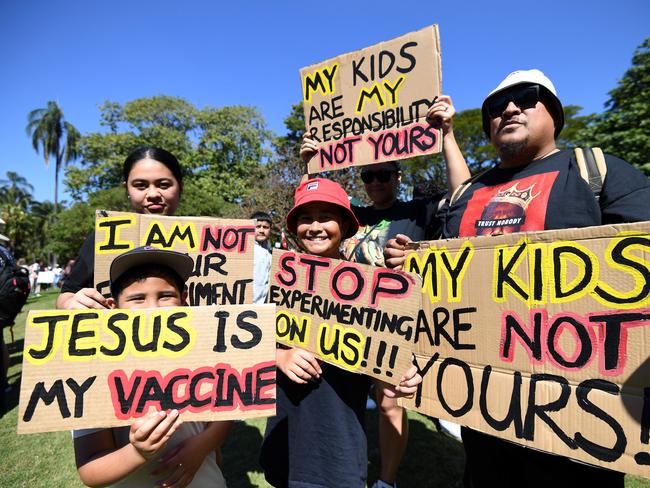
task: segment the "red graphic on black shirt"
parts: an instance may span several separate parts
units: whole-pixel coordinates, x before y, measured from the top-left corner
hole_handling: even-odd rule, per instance
[[[462,218],[459,233],[460,237],[483,235],[494,235],[525,231],[531,231],[544,230],[548,200],[552,186],[559,172],[549,172],[511,181],[495,186],[480,188],[474,192],[468,203]]]

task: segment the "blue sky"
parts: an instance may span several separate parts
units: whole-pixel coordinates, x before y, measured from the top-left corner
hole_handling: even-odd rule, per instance
[[[581,105],[586,113],[602,111],[607,95],[629,66],[633,51],[650,33],[650,3],[646,0],[607,2],[601,0],[528,2],[522,1],[401,1],[255,2],[116,0],[106,1],[0,0],[0,179],[10,170],[16,171],[34,184],[36,200],[53,199],[54,173],[33,150],[25,131],[27,112],[56,99],[68,119],[83,133],[100,130],[98,105],[107,100],[123,103],[136,98],[164,94],[183,97],[197,106],[257,105],[273,132],[284,132],[283,120],[301,96],[299,68],[437,23],[441,31],[443,91],[452,96],[458,110],[479,107],[485,95],[511,70],[539,67],[552,79],[564,104]]]

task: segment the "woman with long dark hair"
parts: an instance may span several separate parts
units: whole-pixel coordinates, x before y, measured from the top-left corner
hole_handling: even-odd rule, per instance
[[[134,212],[146,214],[173,215],[179,203],[183,187],[182,170],[176,157],[164,149],[149,146],[138,148],[129,154],[123,165],[123,184]],[[95,237],[94,231],[89,234],[80,250],[74,266],[64,283],[55,305],[60,309],[107,308],[107,301],[93,286],[94,275]]]

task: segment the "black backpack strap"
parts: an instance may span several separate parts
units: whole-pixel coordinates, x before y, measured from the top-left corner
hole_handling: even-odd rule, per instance
[[[600,148],[595,147],[593,148],[575,148],[574,151],[578,168],[581,176],[590,187],[597,201],[601,194],[607,171],[604,155]]]

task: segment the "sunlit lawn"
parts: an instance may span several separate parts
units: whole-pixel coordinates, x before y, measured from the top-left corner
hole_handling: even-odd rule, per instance
[[[9,371],[9,382],[14,386],[6,400],[10,410],[0,419],[0,457],[2,464],[0,471],[0,487],[53,487],[81,486],[74,465],[70,432],[24,435],[16,435],[18,393],[21,375],[25,317],[27,309],[44,309],[53,308],[58,291],[45,291],[40,298],[31,298],[19,317],[14,328],[15,340],[12,344],[8,328],[3,331],[11,352],[11,365]],[[436,430],[432,421],[426,417],[410,411],[410,439],[408,449],[399,474],[398,483],[401,488],[424,488],[461,486],[461,481],[464,458],[461,444]],[[265,421],[263,419],[237,423],[223,451],[226,477],[230,488],[268,487],[264,480],[257,459]],[[369,411],[367,419],[370,457],[369,464],[369,477],[372,481],[377,477],[379,461],[376,438],[376,411]],[[626,488],[650,488],[650,480],[626,476]]]

